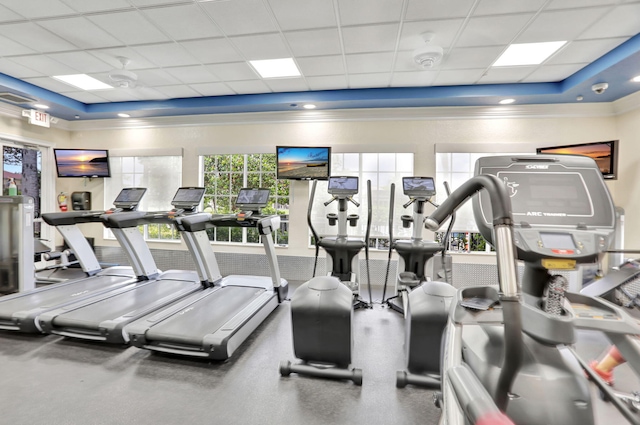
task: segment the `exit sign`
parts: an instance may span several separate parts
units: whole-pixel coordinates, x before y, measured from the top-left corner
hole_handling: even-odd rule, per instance
[[[50,116],[48,113],[36,110],[30,110],[29,119],[29,123],[35,125],[45,127],[50,127]]]

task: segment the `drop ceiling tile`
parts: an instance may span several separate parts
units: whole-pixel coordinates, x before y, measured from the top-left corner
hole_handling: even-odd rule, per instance
[[[192,3],[194,0],[129,0],[134,5],[140,7],[153,6],[170,4],[181,3]]]
[[[10,58],[11,60],[23,66],[40,72],[42,76],[64,75],[71,74],[77,74],[78,72],[73,68],[42,55],[38,56],[27,56]]]
[[[0,6],[0,22],[6,22],[24,20],[24,17],[17,13],[16,13],[9,9],[4,6]]]
[[[336,75],[334,76],[327,76],[307,77],[306,79],[309,86],[311,90],[334,90],[347,89],[348,85],[346,76],[342,75]]]
[[[396,22],[400,20],[402,11],[403,0],[378,0],[374,2],[370,0],[338,0],[339,13],[341,25],[346,26],[353,25],[392,22]]]
[[[480,69],[454,70],[442,71],[439,72],[434,82],[433,86],[467,85],[471,85],[477,82],[481,78],[486,69],[482,68]]]
[[[578,39],[608,38],[611,37],[633,36],[637,34],[640,27],[640,3],[636,3],[619,5],[608,14],[598,21],[580,35]]]
[[[396,57],[396,61],[393,69],[397,72],[404,72],[419,71],[424,69],[416,63],[413,56],[412,52],[404,51],[398,53]],[[439,68],[439,65],[437,65],[433,68]]]
[[[562,11],[562,10],[540,13],[534,20],[517,38],[517,43],[524,43],[554,41],[570,41],[575,39],[582,33],[605,15],[609,8],[589,8],[587,9]],[[640,17],[638,21],[640,25]]]
[[[351,74],[364,74],[386,72],[390,72],[394,53],[368,53],[366,54],[358,54],[346,55],[347,70]]]
[[[390,75],[387,73],[368,73],[366,74],[352,74],[348,76],[349,84],[349,88],[365,88],[384,87],[388,87],[390,79]]]
[[[298,58],[297,61],[299,68],[302,74],[307,77],[312,76],[323,76],[344,74],[345,70],[344,64],[342,56],[324,56],[320,57]]]
[[[73,92],[79,89],[49,77],[37,77],[35,78],[25,78],[24,81],[26,82],[40,87],[54,92],[59,93]]]
[[[581,64],[553,65],[546,65],[535,70],[528,76],[521,81],[525,82],[552,82],[561,81],[574,74],[589,63],[583,63]]]
[[[218,78],[213,75],[207,68],[201,65],[194,66],[165,68],[166,72],[173,76],[181,82],[186,84],[209,83],[218,81]]]
[[[92,50],[88,52],[93,55],[109,64],[114,68],[121,68],[122,64],[118,59],[118,57],[123,57],[128,58],[131,62],[127,65],[127,69],[132,70],[155,68],[155,65],[138,52],[132,48],[126,47],[114,48]]]
[[[263,80],[266,85],[274,92],[294,92],[307,91],[310,89],[303,78],[276,78],[274,79],[267,79]]]
[[[519,14],[515,15],[506,15],[475,17],[470,18],[458,40],[457,46],[462,47],[471,47],[493,45],[506,45],[511,43],[514,38],[521,30],[524,25],[532,18],[533,14]]]
[[[214,39],[188,41],[179,42],[192,56],[202,63],[206,64],[215,63],[220,63],[237,62],[243,60],[242,56],[238,53],[234,46],[226,39],[222,38]]]
[[[0,36],[0,56],[8,56],[29,54],[36,53],[35,51],[28,47],[24,45],[9,39],[5,37]]]
[[[628,39],[624,38],[610,38],[612,39],[588,40],[580,40],[571,42],[546,61],[544,65],[555,65],[566,64],[587,63],[592,62],[613,49]]]
[[[104,90],[96,91],[97,95],[111,102],[121,102],[134,101],[139,100],[139,96],[137,94],[135,89],[110,89],[108,90]]]
[[[426,43],[422,35],[429,32],[433,33],[433,37],[430,43],[446,48],[450,47],[465,19],[443,19],[443,20],[409,22],[403,23],[399,48],[401,50],[412,50],[424,46]]]
[[[77,47],[52,33],[31,22],[8,24],[0,25],[0,35],[27,46],[31,46],[38,51],[45,53],[51,52],[75,50]]]
[[[255,81],[233,81],[226,84],[238,94],[251,94],[270,93],[271,91],[267,85],[262,81],[257,80]]]
[[[176,85],[180,83],[180,82],[177,78],[170,74],[166,70],[160,69],[149,69],[147,70],[136,70],[135,73],[137,74],[139,83],[146,87],[151,87],[165,85]]]
[[[334,13],[333,2],[328,1],[306,0],[269,0],[269,3],[281,29],[287,31],[300,29],[321,28],[336,26],[335,11]]]
[[[212,2],[207,2],[199,4],[215,21],[223,32],[227,35],[236,35],[266,33],[273,32],[277,30],[269,12],[266,8],[263,0],[233,0],[235,1]]]
[[[507,14],[529,12],[537,12],[548,0],[530,0],[524,1],[502,0],[480,0],[479,4],[476,7],[473,14],[474,16],[491,15]]]
[[[134,49],[153,63],[161,67],[182,66],[199,64],[199,62],[177,43],[165,43],[161,44],[138,46]]]
[[[243,56],[248,60],[274,59],[291,57],[291,54],[283,38],[280,34],[264,34],[262,35],[238,36],[229,39],[236,47]]]
[[[175,98],[179,98],[200,97],[200,94],[196,91],[188,86],[184,85],[170,85],[168,86],[162,86],[154,87],[154,89],[163,94],[169,99]]]
[[[117,10],[126,9],[130,9],[133,7],[125,0],[111,0],[107,1],[101,0],[61,0],[71,8],[80,13],[86,13]]]
[[[95,56],[85,52],[66,52],[62,53],[53,53],[46,55],[50,58],[67,65],[75,69],[80,73],[88,73],[105,72],[114,68],[111,65],[99,59]]]
[[[440,65],[440,70],[459,69],[470,69],[484,67],[489,67],[499,56],[507,46],[491,46],[488,47],[457,48],[448,53],[445,52],[445,56]]]
[[[612,5],[620,2],[613,0],[552,0],[546,7],[547,10],[560,9],[577,8],[597,6],[608,5]]]
[[[125,44],[130,45],[148,43],[166,42],[170,39],[165,35],[151,23],[140,13],[136,11],[128,11],[122,12],[94,15],[88,17],[91,21]]]
[[[3,0],[3,5],[15,12],[27,18],[32,19],[65,15],[69,15],[75,12],[65,4],[58,0],[31,0],[27,1],[21,0]]]
[[[198,92],[201,96],[221,96],[232,95],[236,93],[223,83],[203,83],[201,84],[190,84],[190,87]]]
[[[206,14],[203,14],[201,9],[195,4],[177,6],[147,9],[142,12],[153,22],[166,33],[175,40],[183,40],[214,37],[221,36],[220,32],[212,21]]]
[[[480,84],[491,84],[512,83],[516,83],[521,81],[533,72],[538,67],[534,66],[520,66],[518,67],[498,67],[489,69],[481,78],[478,82]]]
[[[391,51],[395,50],[398,34],[399,24],[395,24],[374,25],[351,27],[342,27],[342,33],[345,53],[356,53],[379,52]]]
[[[336,28],[301,31],[285,32],[284,35],[295,57],[315,56],[330,55],[342,53],[339,34]]]
[[[258,80],[259,78],[251,66],[244,62],[240,62],[236,63],[206,65],[207,70],[209,70],[222,81]]]
[[[52,20],[40,21],[37,23],[46,29],[78,47],[85,49],[113,47],[123,45],[123,43],[109,34],[89,20],[83,17],[77,17],[73,18],[65,18]]]
[[[102,103],[106,101],[106,99],[96,94],[97,92],[78,91],[76,92],[70,92],[63,94],[65,96],[78,101],[89,104],[92,103]]]
[[[135,88],[136,95],[142,100],[162,100],[167,99],[167,96],[153,88],[148,87],[143,86]]]
[[[8,75],[15,78],[26,78],[40,76],[44,75],[41,72],[37,71],[11,61],[10,59],[0,58],[0,73]]]
[[[458,0],[454,2],[447,0],[431,0],[427,1],[421,0],[409,0],[405,18],[407,20],[427,20],[454,18],[463,18],[468,15],[475,0]]]
[[[438,71],[416,71],[414,72],[397,72],[392,75],[390,86],[393,87],[419,87],[432,86],[438,74]]]

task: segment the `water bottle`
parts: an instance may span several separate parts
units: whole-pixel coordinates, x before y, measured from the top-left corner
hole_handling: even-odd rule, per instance
[[[14,179],[12,178],[9,179],[8,192],[8,196],[16,196],[18,195],[17,190],[17,186]]]

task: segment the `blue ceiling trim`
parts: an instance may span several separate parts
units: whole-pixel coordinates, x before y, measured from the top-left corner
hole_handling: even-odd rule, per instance
[[[0,85],[31,98],[35,98],[39,103],[53,103],[79,111],[85,111],[85,104],[81,102],[29,83],[4,74],[0,73]]]
[[[603,72],[609,68],[635,54],[640,52],[640,33],[618,46],[598,59],[562,81],[562,90],[563,92]]]

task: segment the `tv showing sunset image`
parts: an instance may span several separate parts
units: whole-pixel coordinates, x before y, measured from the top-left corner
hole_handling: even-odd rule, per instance
[[[599,167],[605,178],[615,178],[616,154],[616,141],[609,141],[605,142],[600,142],[561,146],[538,148],[536,153],[543,154],[556,154],[579,155],[591,157]]]
[[[110,177],[110,171],[108,159],[108,150],[90,150],[68,149],[54,149],[54,153],[58,177]]]
[[[283,179],[306,180],[318,179],[316,180],[325,180],[329,178],[330,168],[331,147],[281,147],[280,145],[277,149],[277,179]]]

